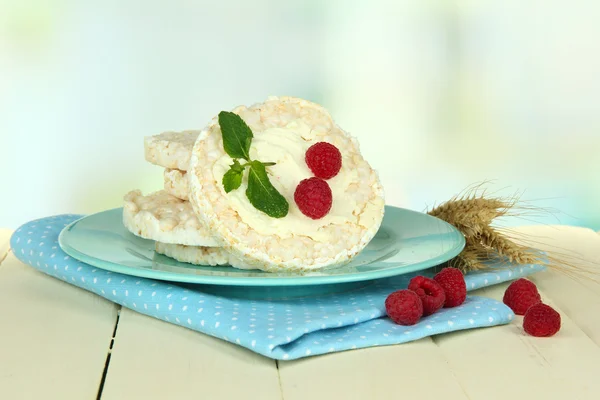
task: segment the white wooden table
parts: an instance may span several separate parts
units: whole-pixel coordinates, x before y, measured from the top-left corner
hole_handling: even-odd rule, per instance
[[[287,399],[396,399],[400,398],[485,400],[502,399],[600,399],[600,285],[588,282],[582,283],[548,271],[532,276],[546,302],[556,307],[562,316],[562,330],[552,338],[532,338],[522,332],[520,316],[511,325],[452,333],[401,345],[350,351],[288,362],[276,362],[217,339],[139,314],[38,272],[16,260],[8,249],[9,230],[0,231],[0,399],[77,399],[129,400],[134,399]],[[570,227],[527,227],[519,230],[543,237],[544,241],[575,252],[588,262],[600,264],[600,235],[590,230]],[[507,284],[500,284],[477,292],[500,300]]]

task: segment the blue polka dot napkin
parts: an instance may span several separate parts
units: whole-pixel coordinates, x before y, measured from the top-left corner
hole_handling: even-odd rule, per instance
[[[514,317],[513,312],[502,303],[491,299],[469,295],[463,305],[449,309],[443,309],[412,326],[395,325],[385,314],[384,300],[392,291],[405,288],[413,274],[379,280],[365,288],[344,293],[289,300],[256,300],[222,297],[201,292],[188,285],[183,287],[171,282],[159,281],[114,273],[99,269],[71,258],[63,252],[58,244],[58,234],[67,225],[82,216],[76,215],[60,215],[29,222],[20,227],[11,237],[11,248],[18,259],[44,273],[99,295],[132,310],[231,342],[273,359],[296,359],[309,356],[353,349],[402,343],[447,332],[509,323]],[[477,273],[466,275],[467,288],[471,290],[528,275],[544,268],[541,266],[532,265],[512,268],[504,267],[494,272]]]

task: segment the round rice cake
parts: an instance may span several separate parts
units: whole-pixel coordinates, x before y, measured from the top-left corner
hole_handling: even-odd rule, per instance
[[[187,172],[176,169],[170,169],[166,168],[164,172],[164,190],[171,195],[183,200],[188,200],[188,189]]]
[[[187,130],[179,132],[171,131],[161,133],[157,135],[149,136],[144,138],[144,152],[146,161],[165,168],[187,171],[188,169],[191,152],[194,143],[199,135],[200,131],[196,130]]]
[[[233,266],[240,269],[254,269],[251,267],[243,264],[224,249],[220,247],[190,246],[159,242],[155,242],[155,249],[156,252],[179,261],[196,265],[213,266]]]
[[[190,203],[170,195],[163,190],[143,196],[140,190],[132,190],[124,196],[123,219],[123,224],[131,233],[143,238],[157,241],[195,246],[217,246],[217,242],[206,227],[198,219]]]
[[[254,207],[246,195],[248,184],[248,168],[244,170],[241,185],[227,194],[221,180],[233,163],[233,159],[226,153],[218,116],[201,132],[193,148],[188,175],[189,199],[196,213],[213,233],[218,243],[244,263],[265,271],[309,271],[346,264],[364,249],[378,231],[384,215],[385,204],[383,188],[377,174],[361,155],[357,141],[336,125],[328,112],[322,107],[306,100],[289,97],[270,97],[264,102],[249,107],[241,106],[233,110],[250,128],[253,135],[249,152],[250,159],[276,163],[266,168],[271,184],[287,201],[290,209],[284,217],[274,218]],[[295,189],[302,180],[314,176],[304,160],[308,148],[319,142],[330,142],[341,152],[342,166],[338,174],[327,181],[332,191],[333,202],[328,214],[317,220],[305,216],[299,209],[294,200]]]

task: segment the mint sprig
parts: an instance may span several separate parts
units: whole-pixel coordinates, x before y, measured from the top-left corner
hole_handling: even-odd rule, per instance
[[[252,161],[250,165],[246,195],[254,207],[272,217],[277,218],[285,217],[289,209],[289,205],[285,198],[281,195],[271,183],[266,172],[265,164],[258,161]]]
[[[222,111],[220,112],[218,117],[219,123],[222,133],[224,149],[229,156],[235,159],[240,158],[250,161],[249,151],[253,135],[251,130],[242,118],[235,113]]]
[[[224,175],[222,181],[224,188],[227,193],[240,187],[242,182],[244,167],[242,167],[237,159],[235,159],[234,164],[230,166],[230,168]]]
[[[222,111],[218,117],[223,139],[223,146],[226,153],[233,159],[233,163],[223,177],[222,182],[226,193],[238,189],[241,185],[245,168],[249,166],[248,185],[246,191],[246,197],[255,208],[274,218],[281,218],[286,216],[289,210],[289,205],[287,201],[270,182],[266,167],[276,164],[272,162],[263,162],[250,159],[250,149],[253,137],[253,133],[243,119],[234,113]],[[242,164],[237,160],[241,158],[248,162]]]

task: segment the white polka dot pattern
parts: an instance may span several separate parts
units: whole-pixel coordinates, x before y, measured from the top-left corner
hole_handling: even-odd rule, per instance
[[[11,248],[17,258],[42,272],[92,292],[132,310],[213,336],[247,348],[270,358],[284,360],[306,357],[332,352],[402,343],[451,331],[506,324],[514,318],[512,311],[499,301],[469,295],[464,304],[456,308],[442,309],[435,314],[424,318],[416,325],[407,327],[394,324],[386,316],[384,302],[389,293],[406,287],[413,274],[384,279],[360,290],[312,298],[269,300],[231,299],[208,294],[169,282],[157,281],[114,273],[90,266],[69,257],[58,246],[58,235],[65,226],[81,216],[78,215],[61,215],[29,222],[18,229],[11,238]],[[528,275],[543,269],[541,266],[526,266],[483,273],[471,274],[466,277],[468,291]]]

